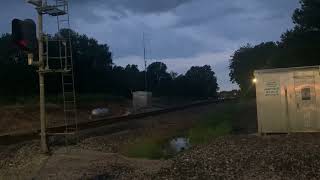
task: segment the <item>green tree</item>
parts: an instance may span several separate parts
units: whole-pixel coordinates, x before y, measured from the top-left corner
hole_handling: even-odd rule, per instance
[[[295,10],[292,17],[295,27],[291,30],[289,30],[282,34],[280,42],[274,43],[275,42],[262,43],[256,46],[249,45],[242,47],[235,52],[230,61],[230,75],[231,81],[237,83],[240,87],[243,94],[254,95],[254,89],[251,83],[251,79],[253,78],[253,72],[255,69],[272,68],[319,65],[320,55],[318,52],[320,51],[320,0],[300,0],[301,7]]]
[[[255,46],[247,45],[242,47],[235,52],[231,58],[229,66],[230,72],[230,77],[232,82],[238,84],[244,95],[254,95],[254,88],[252,84],[252,80],[254,76],[254,70],[261,69],[270,68],[274,68],[275,58],[276,54],[277,56],[278,46],[273,42],[266,42]]]
[[[301,7],[295,10],[292,18],[295,25],[293,29],[286,32],[281,36],[281,41],[279,44],[281,51],[279,61],[280,63],[280,58],[283,59],[281,63],[278,64],[279,67],[300,66],[305,66],[318,65],[320,56],[319,54],[320,46],[319,42],[320,40],[320,0],[300,0]]]
[[[144,90],[145,71],[139,71],[138,65],[127,65],[125,68],[113,65],[112,60],[112,55],[108,45],[104,44],[99,44],[97,40],[90,38],[85,35],[81,35],[71,30],[63,29],[60,33],[49,36],[50,41],[61,36],[65,37],[70,33],[71,37],[76,85],[76,91],[79,93],[111,93],[116,95],[131,96],[132,91]],[[184,75],[179,75],[173,72],[167,72],[167,65],[161,62],[154,62],[147,67],[148,90],[152,91],[157,96],[173,96],[196,97],[208,97],[216,96],[216,92],[218,88],[215,75],[210,66],[197,67],[193,67]],[[5,34],[0,37],[0,101],[6,97],[14,97],[38,95],[38,79],[36,67],[28,66],[26,60],[26,55],[11,43],[11,38],[10,34]],[[57,74],[48,74],[46,77],[46,94],[61,94],[61,77]],[[59,56],[59,45],[53,41],[49,44],[49,49],[44,48],[47,53],[51,56]],[[49,63],[50,69],[60,68],[60,60]]]
[[[293,21],[298,29],[303,29],[303,31],[319,31],[320,29],[320,1],[318,0],[300,0],[301,7],[295,10],[295,11],[292,18],[293,18]]]
[[[147,67],[147,73],[148,89],[156,93],[165,94],[167,93],[165,92],[168,84],[168,81],[171,81],[171,77],[169,73],[167,71],[167,65],[161,62],[154,62]]]
[[[97,40],[90,38],[85,35],[81,35],[71,30],[63,29],[60,34],[65,37],[67,37],[67,33],[71,34],[73,53],[75,72],[75,76],[77,91],[82,93],[99,92],[104,92],[108,89],[110,89],[111,84],[107,82],[110,80],[107,75],[107,71],[111,71],[112,61],[112,54],[107,44],[99,44]],[[58,34],[54,35],[58,37]]]
[[[184,86],[182,92],[185,92],[187,96],[194,97],[215,97],[217,96],[217,92],[219,89],[217,82],[217,79],[215,75],[214,71],[212,71],[211,67],[207,65],[201,67],[199,66],[194,66],[189,69],[185,75],[184,80]]]
[[[0,96],[0,100],[15,100],[19,96],[27,96],[31,95],[36,91],[37,87],[37,74],[35,68],[29,67],[24,59],[27,57],[21,52],[20,52],[18,48],[13,45],[10,34],[4,34],[0,36]]]
[[[128,64],[125,68],[124,70],[126,74],[126,78],[125,83],[126,81],[126,86],[130,91],[131,92],[141,90],[145,89],[144,88],[144,73],[139,71],[138,67],[139,66],[135,65]]]
[[[85,35],[81,35],[71,30],[63,29],[59,34],[59,36],[66,36],[66,33],[71,33],[71,37],[73,46],[74,68],[75,72],[76,88],[77,91],[82,93],[105,92],[111,85],[109,76],[112,64],[112,55],[107,44],[99,44],[95,39],[89,38]],[[25,96],[36,95],[38,92],[38,79],[36,69],[36,67],[28,66],[27,61],[26,54],[22,52],[16,47],[12,43],[10,34],[3,34],[0,38],[0,84],[1,82],[0,90],[1,96],[6,97]],[[58,74],[52,75],[50,74],[46,76],[46,89],[47,93],[55,93],[53,94],[61,93],[61,78]],[[51,42],[49,45],[49,56],[58,56],[59,52],[58,45]],[[58,60],[56,63],[50,63],[50,68],[57,68],[59,64]],[[57,34],[49,37],[50,40],[58,36]]]

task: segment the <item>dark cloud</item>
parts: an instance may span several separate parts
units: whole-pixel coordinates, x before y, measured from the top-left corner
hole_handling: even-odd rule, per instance
[[[71,0],[72,3],[88,6],[93,6],[102,7],[109,10],[117,12],[126,13],[127,11],[135,13],[139,13],[143,14],[150,13],[157,13],[166,12],[176,8],[181,5],[189,2],[193,0],[90,0],[92,1],[84,0]]]
[[[142,15],[146,14],[161,13],[168,12],[178,7],[193,0],[69,0],[74,5],[73,9],[77,9],[77,12],[82,14],[78,17],[89,23],[95,23],[100,22],[107,20],[106,17],[100,16],[94,12],[109,11],[115,14],[108,16],[113,20],[119,20],[123,18],[127,18],[131,14],[138,14]]]
[[[200,24],[214,23],[222,21],[232,21],[235,26],[242,23],[244,24],[248,22],[244,21],[238,21],[241,20],[253,20],[263,22],[263,20],[270,20],[274,19],[287,18],[291,15],[293,11],[297,6],[299,0],[280,0],[282,1],[274,0],[263,1],[255,0],[244,0],[240,1],[228,0],[221,1],[205,0],[192,1],[189,6],[183,8],[179,8],[174,12],[179,18],[176,27],[195,26],[202,25]]]
[[[255,44],[264,41],[276,41],[285,30],[292,28],[293,24],[291,18],[293,12],[299,5],[298,0],[70,0],[72,28],[79,32],[95,38],[102,43],[108,43],[114,54],[116,64],[135,63],[140,61],[143,55],[142,38],[142,31],[148,35],[147,50],[148,58],[160,60],[165,59],[171,69],[180,72],[184,72],[192,65],[212,64],[224,89],[233,88],[228,82],[228,59],[234,50],[247,43]],[[36,12],[33,7],[22,0],[1,0],[0,13],[0,33],[11,32],[11,19],[16,18],[36,18]],[[57,29],[55,19],[45,17],[45,32],[54,33]],[[214,56],[222,52],[223,56]],[[210,53],[212,56],[203,56]],[[120,62],[121,58],[126,60]]]
[[[178,18],[177,23],[173,25],[173,28],[186,28],[199,29],[203,32],[208,32],[209,35],[214,35],[212,40],[217,37],[222,37],[235,43],[256,43],[262,41],[278,40],[282,32],[292,27],[291,17],[294,9],[298,7],[298,0],[280,0],[282,1],[274,0],[263,1],[255,0],[246,0],[238,1],[228,0],[222,1],[200,0],[196,2],[194,1],[189,4],[188,7],[178,8],[175,14]],[[190,13],[194,9],[202,9],[197,13]]]
[[[141,0],[134,0],[136,1],[128,0],[110,0],[111,10],[113,6],[117,8],[115,9],[122,9],[131,11],[135,13],[157,13],[166,12],[176,8],[182,4],[184,4],[192,0],[163,0],[159,1]]]
[[[76,6],[71,6],[71,9],[70,7],[72,14],[71,13],[72,19],[80,19],[84,21],[89,24],[93,24],[100,23],[106,20],[107,18],[98,14],[97,13],[94,8],[90,8],[90,6],[86,6],[74,5]]]
[[[176,10],[175,13],[178,17],[178,21],[175,25],[175,27],[182,27],[197,26],[202,24],[206,24],[210,22],[213,22],[218,21],[225,18],[225,17],[232,16],[236,16],[240,14],[245,12],[245,7],[240,6],[236,4],[229,0],[225,1],[200,0],[198,0],[197,4],[195,0],[193,3],[192,1],[190,5]],[[201,3],[198,2],[201,1]]]
[[[217,20],[230,15],[239,13],[243,11],[243,9],[234,7],[227,7],[229,8],[221,9],[217,9],[217,11],[212,12],[208,12],[202,11],[194,15],[190,15],[188,18],[185,16],[184,16],[173,26],[178,27],[185,27],[196,26]]]

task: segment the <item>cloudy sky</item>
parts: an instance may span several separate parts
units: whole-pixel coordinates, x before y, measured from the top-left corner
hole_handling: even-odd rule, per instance
[[[127,64],[138,64],[142,69],[143,61],[143,47],[142,34],[145,32],[148,63],[155,61],[161,61],[167,64],[170,71],[185,73],[191,66],[208,64],[212,66],[218,77],[219,85],[222,90],[228,90],[238,87],[229,82],[228,62],[230,57],[237,48],[248,43],[255,44],[265,41],[277,41],[282,33],[293,26],[291,16],[295,8],[299,7],[298,0],[70,0],[72,28],[79,32],[95,38],[101,43],[106,43],[111,47],[114,57],[114,63],[123,66]],[[0,15],[0,33],[10,32],[12,18],[36,18],[35,10],[23,0],[1,0]],[[52,33],[55,29],[53,18],[46,18],[46,31]]]

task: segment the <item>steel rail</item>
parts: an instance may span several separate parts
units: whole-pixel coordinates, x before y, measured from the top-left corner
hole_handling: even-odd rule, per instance
[[[211,104],[216,104],[223,103],[229,101],[234,101],[237,99],[224,99],[222,100],[209,100],[201,101],[183,105],[166,108],[163,109],[146,112],[115,117],[100,118],[90,121],[78,123],[78,128],[79,132],[86,130],[91,129],[112,125],[119,123],[127,122],[132,120],[144,118],[146,117],[159,115],[177,111],[195,107],[203,106]],[[32,140],[39,138],[40,128],[36,130],[28,131],[25,132],[1,135],[0,138],[0,145],[6,145],[15,144],[21,142]],[[54,127],[47,128],[47,132],[51,134],[64,132],[66,126],[58,126]]]

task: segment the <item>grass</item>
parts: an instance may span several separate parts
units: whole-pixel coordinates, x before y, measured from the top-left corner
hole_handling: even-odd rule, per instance
[[[206,143],[212,139],[221,136],[226,135],[231,133],[232,129],[232,121],[238,109],[237,104],[233,104],[227,103],[229,104],[224,104],[218,107],[217,108],[216,110],[205,115],[193,128],[189,130],[189,132],[188,136],[192,145]]]
[[[19,105],[30,104],[34,104],[38,103],[38,100],[39,98],[35,96],[0,96],[0,104],[3,105]]]
[[[121,150],[121,153],[128,157],[136,158],[153,159],[168,159],[174,156],[175,153],[173,152],[171,148],[169,148],[169,141],[175,138],[185,136],[186,132],[185,130],[173,130],[171,131],[161,135],[159,133],[155,132],[148,133],[143,136],[137,138],[133,143],[125,144],[123,146]]]
[[[154,159],[165,159],[169,156],[168,155],[164,150],[164,147],[163,147],[166,141],[166,139],[152,138],[144,138],[137,140],[134,144],[126,145],[123,150],[123,154],[129,157],[139,158]]]
[[[228,134],[230,130],[229,131],[229,127],[228,123],[221,123],[214,127],[198,127],[191,130],[189,136],[191,144],[195,145],[196,144],[201,144],[207,142],[213,138],[224,135]]]
[[[156,159],[165,159],[169,158],[174,155],[169,152],[165,150],[168,145],[168,141],[176,137],[180,136],[188,137],[192,145],[202,144],[207,142],[217,137],[225,135],[230,134],[232,130],[232,121],[235,116],[239,110],[239,104],[234,104],[227,104],[219,105],[215,110],[206,114],[196,123],[194,127],[190,129],[183,134],[181,132],[175,133],[177,134],[166,135],[166,137],[143,137],[133,144],[127,145],[124,146],[124,155],[131,157],[137,158]]]

